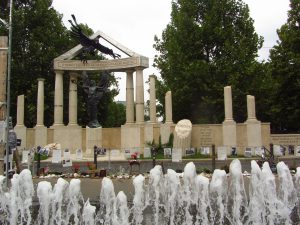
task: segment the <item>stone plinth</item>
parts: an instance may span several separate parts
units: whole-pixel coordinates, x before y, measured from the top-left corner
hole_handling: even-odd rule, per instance
[[[250,95],[247,95],[247,113],[248,117],[246,122],[247,130],[247,146],[250,147],[261,147],[262,145],[262,135],[261,122],[256,119],[255,101],[255,97]]]
[[[152,124],[145,124],[144,129],[145,142],[148,143],[150,142],[151,144],[154,138],[154,125]]]
[[[161,140],[162,144],[164,144],[168,143],[170,135],[172,132],[172,127],[175,125],[171,123],[167,123],[165,124],[161,124],[160,126],[160,130]]]
[[[61,144],[61,146],[62,150],[67,149],[69,149],[71,153],[71,154],[75,154],[77,148],[82,149],[82,129],[80,126],[74,125],[70,125],[68,126],[54,126],[52,127],[53,131],[53,142]]]
[[[144,134],[143,129],[144,131],[144,126],[141,126],[137,124],[131,124],[129,125],[125,124],[127,125],[122,125],[121,130],[121,147],[122,149],[126,149],[139,148],[144,146]]]
[[[226,146],[230,148],[231,150],[231,147],[236,147],[237,145],[236,123],[233,119],[232,102],[232,97],[231,86],[228,86],[224,87],[224,97],[225,119],[222,125],[223,135],[223,146]]]
[[[94,146],[96,145],[98,147],[102,147],[102,129],[101,127],[97,128],[92,128],[86,127],[86,155],[89,156],[93,156]]]
[[[190,120],[184,119],[185,120],[181,120],[176,124],[175,128],[174,137],[173,148],[176,149],[182,149],[183,153],[183,155],[185,155],[185,151],[184,150],[191,147],[191,138],[192,128],[192,124]]]
[[[222,125],[223,137],[223,146],[232,147],[236,147],[237,145],[237,139],[236,126],[236,122],[232,120],[233,121],[224,121]]]
[[[257,121],[248,121],[246,122],[247,130],[247,146],[250,147],[261,147],[262,145],[262,135],[261,122],[256,120]]]
[[[35,147],[39,146],[43,147],[48,144],[47,141],[47,127],[46,127],[42,125],[41,126],[37,126],[34,128],[35,132],[35,141],[34,143]]]
[[[16,133],[18,139],[21,139],[21,146],[18,147],[18,149],[26,149],[27,143],[27,128],[23,125],[16,125],[14,128],[14,130]]]

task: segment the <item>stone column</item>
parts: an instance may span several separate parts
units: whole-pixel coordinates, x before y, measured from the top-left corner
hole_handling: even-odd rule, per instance
[[[78,74],[73,72],[70,73],[69,91],[69,124],[67,125],[77,125],[77,78]]]
[[[150,80],[150,123],[156,123],[156,91],[155,87],[156,77],[154,74],[149,76]]]
[[[55,71],[56,75],[55,80],[55,91],[54,108],[54,126],[57,125],[63,125],[63,71]]]
[[[230,154],[231,152],[231,148],[233,147],[237,147],[237,138],[236,127],[236,123],[233,119],[232,103],[232,99],[231,86],[228,86],[224,87],[224,99],[225,115],[225,119],[222,125],[223,135],[223,144],[227,149],[227,153]]]
[[[0,49],[0,121],[4,121],[6,116],[6,105],[5,107],[6,99],[6,86],[7,68],[7,50],[8,40],[7,36],[0,36],[0,48],[4,48],[2,49]],[[1,166],[0,170],[0,172],[2,168]]]
[[[19,95],[17,101],[17,121],[16,126],[24,126],[24,95]]]
[[[172,123],[173,125],[172,114],[172,95],[171,91],[168,91],[165,96],[165,109],[166,119],[165,123]]]
[[[256,116],[255,103],[255,97],[250,95],[247,95],[247,109],[248,119],[246,120],[256,120]]]
[[[37,122],[36,126],[44,126],[44,83],[45,79],[41,78],[39,78],[38,81],[38,88],[37,105]]]
[[[21,146],[19,146],[19,149],[26,149],[27,145],[27,129],[24,125],[24,95],[19,95],[17,101],[17,122],[15,127],[14,128],[15,131],[17,135],[18,139],[21,139]]]
[[[224,98],[225,114],[225,121],[233,121],[232,104],[232,97],[231,86],[227,86],[225,87],[224,88]]]
[[[126,86],[126,124],[130,124],[134,123],[134,96],[133,79],[133,71],[127,71]]]
[[[144,123],[144,90],[143,73],[143,69],[139,67],[137,68],[136,69],[136,123],[140,124],[143,123]]]
[[[247,95],[247,111],[248,117],[246,122],[247,132],[247,146],[253,148],[262,146],[262,139],[261,122],[256,119],[255,104],[255,97],[250,95]]]

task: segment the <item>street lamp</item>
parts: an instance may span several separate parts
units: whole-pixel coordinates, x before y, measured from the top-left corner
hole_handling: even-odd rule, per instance
[[[9,7],[9,23],[8,23],[2,19],[0,19],[1,22],[7,27],[9,31],[8,44],[8,50],[7,78],[7,89],[6,93],[7,97],[6,104],[6,186],[8,189],[8,182],[9,176],[8,178],[8,174],[9,150],[9,143],[8,139],[9,129],[8,129],[10,113],[10,86],[11,66],[11,57],[12,37],[12,12],[13,0],[10,0]]]

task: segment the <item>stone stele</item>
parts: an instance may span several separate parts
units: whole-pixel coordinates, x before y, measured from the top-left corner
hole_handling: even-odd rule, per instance
[[[192,125],[191,121],[186,119],[182,119],[184,120],[181,120],[176,124],[175,129],[174,135],[173,148],[178,149],[182,149],[183,151],[187,148],[190,148],[191,146],[191,141]]]

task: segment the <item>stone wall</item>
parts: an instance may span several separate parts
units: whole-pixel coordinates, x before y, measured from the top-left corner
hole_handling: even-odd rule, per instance
[[[281,145],[285,146],[289,145],[300,146],[300,134],[271,134],[270,137],[270,142],[274,144],[275,145]]]
[[[191,147],[196,148],[204,147],[209,146],[209,147],[214,143],[216,147],[223,146],[223,133],[222,124],[195,124],[192,128]],[[300,146],[300,134],[270,134],[270,123],[262,123],[261,126],[262,142],[265,147],[269,148],[269,144],[272,143],[276,145],[285,145],[283,146],[291,145]],[[102,143],[98,145],[101,146],[112,149],[122,149],[121,132],[121,128],[102,128]],[[237,132],[237,148],[238,154],[244,154],[244,151],[247,146],[247,125],[244,123],[240,123],[236,125]],[[138,129],[138,132],[133,132],[132,135],[138,138],[138,142],[141,148],[145,147],[146,142],[144,138],[145,138],[144,126],[140,125],[134,129]],[[35,146],[35,128],[27,128],[26,148],[31,148]],[[156,144],[160,143],[159,142],[160,132],[160,127],[157,123],[153,128],[153,138]],[[78,148],[82,148],[85,152],[86,146],[86,128],[82,128],[82,136],[77,138],[81,138],[82,142],[82,146],[78,146]],[[53,129],[48,128],[47,135],[47,143],[54,143],[53,134]],[[171,132],[174,132],[174,126],[171,126]],[[75,152],[75,148],[70,150]]]

